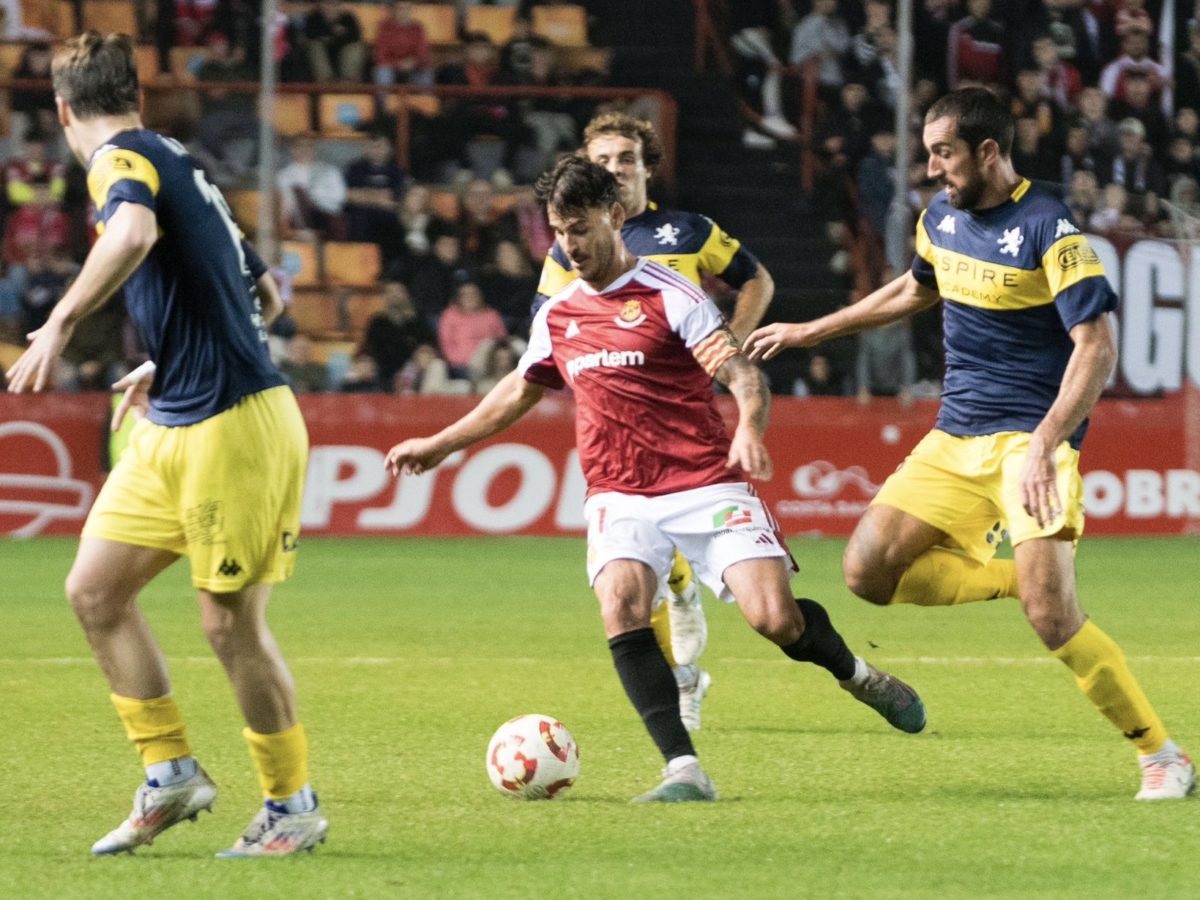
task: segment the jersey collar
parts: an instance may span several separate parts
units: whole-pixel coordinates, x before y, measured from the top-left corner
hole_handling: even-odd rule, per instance
[[[644,267],[646,263],[646,258],[638,257],[634,266],[602,289],[598,291],[594,289],[585,281],[578,279],[579,288],[585,293],[591,296],[599,296],[620,289],[630,282]]]

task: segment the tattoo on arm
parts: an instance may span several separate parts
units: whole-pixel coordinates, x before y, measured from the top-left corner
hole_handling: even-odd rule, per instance
[[[715,378],[727,388],[737,403],[740,423],[752,425],[761,434],[765,433],[769,417],[770,393],[761,371],[739,353],[726,360],[716,372]]]

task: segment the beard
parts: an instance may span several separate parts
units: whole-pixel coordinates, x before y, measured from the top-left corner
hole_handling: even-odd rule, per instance
[[[986,182],[977,171],[972,171],[966,175],[964,184],[956,190],[955,194],[947,193],[947,198],[953,208],[972,210],[979,204],[986,188]]]

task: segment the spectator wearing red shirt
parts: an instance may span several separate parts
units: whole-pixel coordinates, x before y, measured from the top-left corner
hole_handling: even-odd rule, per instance
[[[430,51],[424,26],[413,18],[413,3],[408,0],[397,0],[392,6],[391,16],[380,23],[373,50],[374,78],[375,84],[386,85],[398,83],[432,84],[433,80]]]
[[[1151,93],[1155,99],[1159,98],[1169,76],[1169,70],[1149,56],[1149,51],[1151,42],[1149,33],[1136,29],[1127,32],[1121,39],[1122,55],[1105,67],[1101,74],[1099,85],[1108,97],[1119,100],[1125,100],[1124,81],[1127,73],[1133,71],[1143,72],[1150,81]]]
[[[452,377],[464,378],[469,376],[468,366],[477,347],[484,339],[501,340],[507,337],[507,331],[500,315],[496,310],[486,305],[480,286],[473,282],[465,282],[459,286],[451,303],[442,314],[438,326],[438,338],[443,356],[449,365]]]
[[[1004,48],[1005,34],[1003,26],[991,16],[992,0],[966,0],[968,15],[956,22],[949,30],[947,60],[947,83],[951,90],[958,88],[961,81],[973,81],[985,84],[996,84],[1002,81],[1006,75],[1007,65]]]

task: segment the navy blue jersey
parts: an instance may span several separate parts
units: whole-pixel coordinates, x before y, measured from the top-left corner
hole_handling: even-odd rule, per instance
[[[122,202],[139,203],[155,212],[160,237],[148,256],[123,285],[127,310],[157,369],[150,393],[150,420],[163,426],[191,425],[231,408],[244,396],[286,383],[268,358],[265,329],[255,283],[266,267],[242,239],[223,198],[178,142],[145,129],[121,131],[94,152],[88,166],[88,188],[98,212],[98,227],[100,231]]]
[[[704,273],[719,277],[734,289],[739,289],[757,273],[758,259],[710,219],[700,214],[660,208],[652,202],[644,212],[625,221],[621,234],[628,249],[637,256],[648,258],[678,272],[698,286]],[[534,315],[545,300],[570,284],[577,276],[570,261],[556,242],[545,260],[533,309]]]
[[[940,192],[921,215],[916,228],[916,254],[911,271],[918,282],[938,291],[944,302],[945,381],[936,427],[953,435],[969,436],[1035,429],[1056,399],[1073,345],[1069,330],[1117,308],[1117,297],[1105,277],[1100,261],[1080,231],[1066,206],[1048,191],[1024,179],[1005,203],[979,213],[953,208]],[[1086,429],[1086,420],[1068,439],[1078,450]]]

